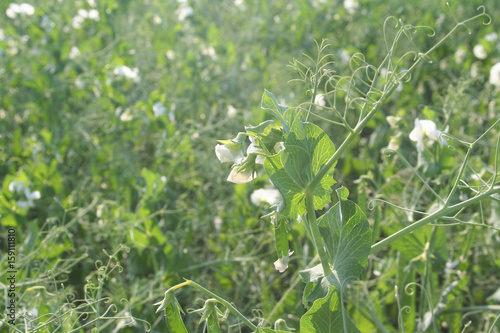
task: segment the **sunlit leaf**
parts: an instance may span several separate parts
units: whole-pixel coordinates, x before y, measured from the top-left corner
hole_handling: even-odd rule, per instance
[[[316,300],[313,305],[301,319],[300,322],[300,331],[310,333],[323,333],[328,332],[343,333],[341,332],[350,333],[360,332],[355,326],[347,315],[342,313],[342,308],[340,304],[339,292],[333,288],[329,288],[331,289],[326,297]]]
[[[301,121],[297,116],[290,131],[285,141],[285,150],[274,156],[267,158],[264,165],[273,183],[281,193],[285,200],[285,205],[284,210],[280,213],[289,218],[295,218],[305,212],[305,196],[304,191],[319,171],[326,163],[335,151],[335,147],[330,139],[321,128],[313,124]],[[331,187],[335,182],[332,177],[333,173],[333,166],[322,179],[316,188],[314,194],[314,204],[317,209],[323,208],[330,200]]]
[[[353,278],[357,278],[367,263],[367,259],[371,248],[371,232],[367,218],[360,208],[352,201],[347,200],[345,201],[340,201],[318,220],[318,225],[322,236],[325,242],[327,252],[332,261],[331,264],[333,268],[334,278],[330,281],[337,289],[342,289],[342,285],[346,283]]]
[[[265,91],[262,97],[261,106],[264,109],[270,111],[273,116],[281,123],[285,132],[288,132],[291,123],[285,117],[285,112],[288,108],[279,104],[274,94],[266,90]]]

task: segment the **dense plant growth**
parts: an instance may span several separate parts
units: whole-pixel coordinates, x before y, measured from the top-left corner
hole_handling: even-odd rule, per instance
[[[412,4],[347,1],[340,5],[321,1],[91,1],[35,1],[28,4],[0,3],[0,152],[1,278],[0,285],[5,293],[0,328],[10,332],[192,332],[199,331],[218,332],[343,332],[494,332],[498,330],[500,218],[498,169],[500,80],[500,50],[495,19],[500,13],[493,3]],[[16,321],[9,323],[9,255],[5,255],[9,230],[15,230]]]

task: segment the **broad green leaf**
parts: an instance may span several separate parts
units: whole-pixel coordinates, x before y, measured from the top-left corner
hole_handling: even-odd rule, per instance
[[[432,228],[430,225],[416,230],[411,234],[392,243],[391,247],[400,252],[406,259],[415,263],[422,263],[430,260],[436,270],[440,270],[444,268],[448,255],[447,250],[447,238],[444,228]],[[417,266],[422,273],[426,266],[425,264]],[[391,228],[393,233],[400,229]]]
[[[367,218],[358,206],[350,200],[344,201],[340,201],[334,206],[318,220],[318,226],[326,246],[327,253],[331,261],[330,263],[333,269],[333,274],[325,278],[321,264],[311,268],[299,272],[303,281],[306,285],[303,296],[303,302],[306,307],[309,303],[326,296],[331,285],[339,290],[343,290],[342,286],[345,286],[353,278],[357,278],[367,263],[367,259],[371,248],[371,234]]]
[[[331,262],[333,269],[333,277],[328,277],[329,282],[338,289],[343,290],[342,286],[349,282],[353,278],[357,278],[367,263],[367,259],[371,248],[371,233],[368,221],[365,215],[359,207],[352,201],[347,200],[345,201],[340,201],[329,210],[322,217],[318,219],[318,224],[322,237],[325,242],[327,252],[332,261]]]
[[[249,126],[245,127],[246,132],[251,135],[258,137],[260,141],[259,143],[262,143],[269,152],[271,152],[276,144],[277,143],[283,141],[283,135],[280,127],[276,124],[274,120],[269,120],[262,123],[257,126]]]
[[[299,272],[303,280],[306,284],[306,286],[303,293],[302,302],[305,307],[309,307],[309,303],[313,302],[318,299],[323,298],[328,294],[330,288],[330,284],[327,279],[324,279],[323,270],[320,264],[310,269]],[[307,280],[307,272],[309,271],[316,272],[316,274],[319,274],[318,278],[312,282]]]
[[[329,288],[331,289],[326,297],[316,300],[311,308],[302,317],[300,321],[300,332],[315,333],[335,332],[336,333],[351,333],[360,332],[355,326],[351,320],[347,315],[342,313],[342,308],[340,302],[339,292],[333,288]]]
[[[335,151],[335,147],[330,139],[321,128],[313,124],[301,121],[300,117],[296,117],[292,127],[284,143],[285,149],[276,155],[265,159],[264,166],[271,180],[281,193],[285,200],[285,206],[281,214],[287,217],[295,219],[298,215],[302,215],[306,211],[304,191],[318,172],[326,163]],[[331,187],[335,182],[332,177],[334,165],[332,167],[318,185],[315,190],[314,195],[314,204],[317,209],[323,208],[330,200]]]
[[[281,123],[284,130],[287,133],[289,129],[291,122],[289,122],[290,117],[285,118],[285,112],[288,108],[279,104],[274,94],[266,90],[265,91],[262,97],[261,106],[264,110],[269,110],[276,119]]]

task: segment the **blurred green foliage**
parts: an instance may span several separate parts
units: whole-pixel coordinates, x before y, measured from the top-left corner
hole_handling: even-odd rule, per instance
[[[290,229],[291,248],[296,252],[283,275],[274,270],[275,251],[273,229],[266,219],[260,219],[268,210],[250,203],[251,191],[268,186],[268,179],[260,178],[252,183],[234,186],[225,180],[229,171],[214,156],[216,140],[229,138],[246,124],[256,125],[268,117],[260,108],[261,93],[268,88],[286,105],[297,105],[309,99],[302,84],[286,83],[298,75],[287,66],[294,57],[307,64],[303,53],[316,57],[316,40],[328,39],[335,69],[341,74],[349,71],[349,57],[360,51],[368,62],[377,64],[385,55],[394,33],[390,23],[384,35],[384,21],[390,14],[408,23],[434,27],[435,37],[429,37],[425,29],[411,37],[418,50],[426,50],[462,19],[474,15],[478,6],[484,4],[493,21],[490,25],[470,24],[443,45],[369,125],[335,169],[335,180],[351,190],[351,198],[365,210],[372,226],[377,226],[373,236],[386,235],[407,221],[404,214],[382,204],[368,210],[368,201],[379,197],[407,207],[417,195],[422,206],[411,208],[427,211],[425,195],[414,178],[408,181],[408,168],[382,153],[392,137],[400,137],[402,154],[412,162],[418,161],[415,147],[408,137],[416,117],[432,120],[461,139],[473,141],[498,118],[499,89],[488,83],[490,68],[500,60],[499,40],[491,38],[498,30],[500,10],[494,0],[451,2],[451,12],[443,2],[373,1],[361,0],[351,13],[341,2],[313,0],[275,1],[142,0],[32,1],[35,13],[8,17],[9,2],[0,2],[0,207],[2,236],[9,225],[17,231],[18,328],[42,327],[46,331],[83,332],[97,324],[102,332],[162,332],[166,326],[152,306],[169,287],[187,277],[223,295],[249,316],[254,308],[269,323],[284,317],[295,328],[304,312],[297,272],[312,260],[314,252],[299,224]],[[412,247],[395,245],[369,263],[363,288],[353,289],[357,303],[347,305],[362,332],[376,331],[375,317],[386,327],[397,327],[398,309],[394,286],[402,293],[408,283],[418,281],[432,292],[434,302],[457,275],[460,279],[447,303],[456,308],[484,304],[497,287],[500,263],[498,232],[459,225],[445,229],[430,227],[413,236]],[[462,148],[452,152],[434,152],[424,174],[438,186],[451,182]],[[476,151],[472,167],[488,176],[494,163],[495,135]],[[414,331],[415,318],[428,310],[423,297],[407,294],[399,301],[416,309],[405,316],[406,331]],[[457,332],[463,325],[462,314],[454,312],[438,319],[442,331]],[[337,145],[342,140],[342,131],[327,122],[317,121]],[[177,297],[184,308],[203,305],[195,300],[200,294],[184,292]],[[479,314],[467,317],[479,331],[487,327],[493,317]],[[419,261],[425,241],[433,239],[432,261]],[[199,316],[189,315],[185,317],[189,331],[197,331]],[[237,331],[237,320],[229,316],[221,329]],[[480,60],[472,49],[481,44],[488,55]],[[391,114],[402,119],[392,128],[384,118]],[[2,253],[0,276],[6,276],[7,260]],[[466,211],[471,220],[480,218],[480,212]],[[498,214],[499,206],[483,207]],[[22,190],[14,190],[13,181],[22,184]],[[444,274],[445,267],[456,261],[456,265]]]

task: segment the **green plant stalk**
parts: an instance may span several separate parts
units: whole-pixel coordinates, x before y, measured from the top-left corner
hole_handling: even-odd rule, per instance
[[[193,287],[213,298],[226,307],[230,311],[235,315],[253,331],[257,330],[257,326],[256,326],[230,303],[224,299],[205,288],[195,282],[191,280],[186,280],[185,282],[181,283],[170,288],[167,292],[175,290],[188,285]]]
[[[483,193],[462,202],[449,207],[445,206],[438,211],[402,229],[372,246],[371,249],[371,253],[376,252],[382,248],[403,237],[409,234],[415,230],[429,223],[437,220],[447,215],[455,212],[472,204],[477,203],[482,200],[495,194],[500,193],[500,187],[495,187]]]
[[[325,276],[328,276],[332,274],[332,271],[329,264],[329,259],[324,247],[324,243],[321,237],[316,218],[314,204],[314,192],[308,191],[306,190],[305,196],[307,215],[307,222],[309,226],[311,233],[311,237],[318,254],[323,270]]]
[[[445,310],[441,312],[442,314],[458,312],[471,312],[475,311],[486,312],[500,312],[500,305],[480,305],[478,306],[472,306]]]

